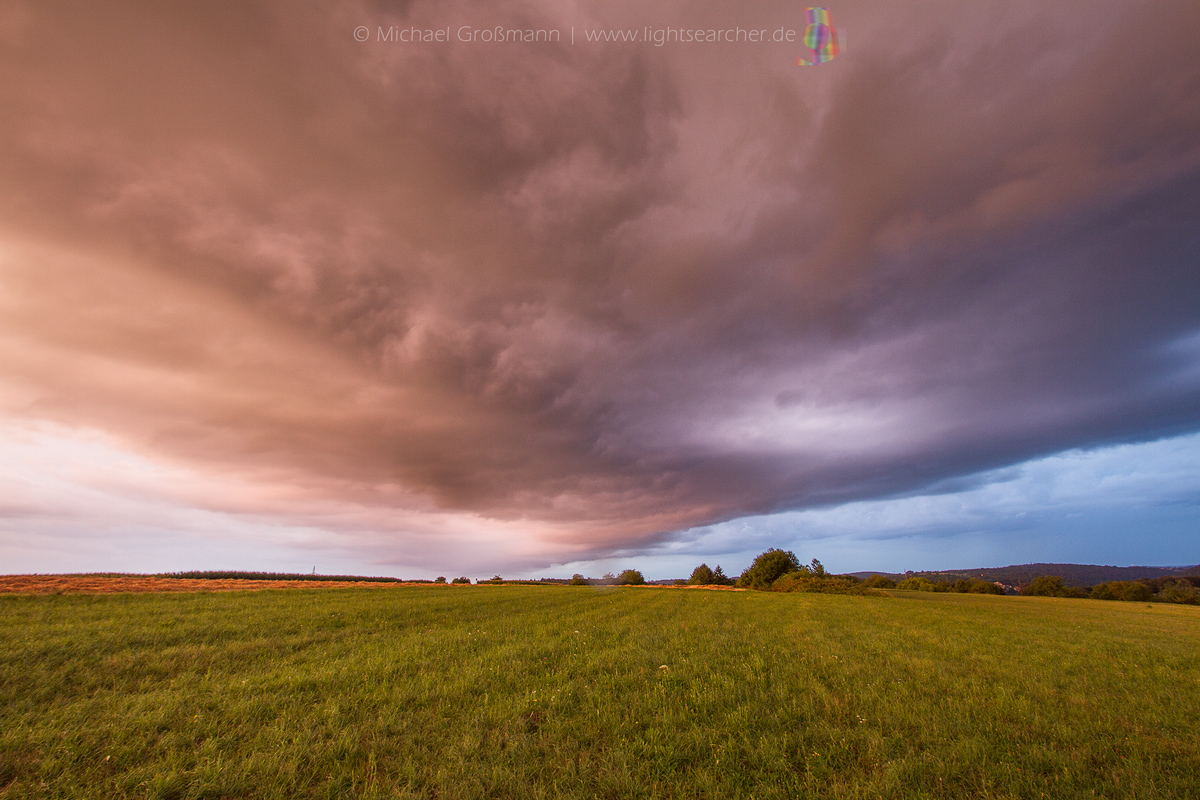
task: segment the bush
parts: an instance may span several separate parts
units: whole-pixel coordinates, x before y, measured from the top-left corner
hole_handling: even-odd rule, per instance
[[[831,576],[827,574],[819,577],[809,570],[803,569],[780,577],[770,586],[771,591],[782,592],[801,592],[843,594],[866,594],[866,590],[861,581],[849,576]]]
[[[453,579],[451,583],[460,585],[464,584],[469,585],[471,582],[469,578],[465,577],[459,577],[454,579]]]
[[[737,581],[737,585],[750,588],[762,590],[769,589],[776,580],[786,574],[800,571],[801,567],[794,552],[777,549],[771,549],[757,556],[751,566],[744,571]]]
[[[641,572],[633,569],[626,569],[618,577],[616,581],[617,585],[641,585],[645,583],[644,577]]]
[[[867,579],[863,584],[865,588],[891,589],[897,586],[896,582],[882,575],[876,575]]]
[[[443,576],[437,576],[439,577],[435,578],[434,582],[438,584],[445,584],[447,579]]]
[[[891,588],[887,583],[900,589],[945,593],[971,593],[1004,595],[1004,590],[995,584],[981,579],[971,579],[961,578],[954,581],[941,581],[935,582],[923,577],[915,576],[910,577],[896,585],[878,576],[867,582],[867,586],[880,586],[886,588]]]
[[[992,582],[975,578],[959,578],[952,582],[940,582],[935,584],[934,591],[938,591],[962,593],[991,594],[1004,595],[1004,590]]]
[[[572,586],[584,586],[589,585],[589,581],[581,574],[577,573],[573,575],[568,583]]]

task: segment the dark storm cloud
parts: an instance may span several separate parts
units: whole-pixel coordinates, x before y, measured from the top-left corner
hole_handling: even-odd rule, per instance
[[[887,495],[1054,451],[1196,430],[1200,398],[1192,351],[1170,348],[1200,328],[1200,61],[1192,41],[1200,9],[1186,1],[1151,4],[847,4],[834,10],[853,35],[845,54],[823,68],[797,69],[789,48],[354,42],[353,28],[638,27],[644,24],[800,25],[792,5],[679,4],[643,13],[638,7],[387,3],[319,9],[281,4],[210,4],[195,13],[151,3],[104,9],[41,3],[10,7],[0,21],[0,243],[6,299],[0,339],[7,414],[107,430],[139,451],[365,508],[472,514],[488,520],[528,520],[547,545],[596,554],[738,515]],[[497,522],[496,537],[521,535]]]

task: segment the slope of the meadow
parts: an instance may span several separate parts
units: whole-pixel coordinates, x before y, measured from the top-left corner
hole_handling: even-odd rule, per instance
[[[293,590],[248,593],[0,597],[0,797],[326,798],[330,797],[1039,798],[1195,798],[1200,794],[1200,608],[1072,600],[896,592],[874,597],[676,590],[480,586],[462,590],[427,588]]]

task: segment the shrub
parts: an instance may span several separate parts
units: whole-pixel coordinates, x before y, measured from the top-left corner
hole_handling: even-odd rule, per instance
[[[616,581],[618,585],[641,585],[645,583],[644,577],[641,572],[633,569],[626,569],[618,577]]]
[[[959,578],[952,582],[948,581],[934,583],[932,591],[964,593],[991,594],[1003,595],[1005,590],[991,582],[976,578]]]
[[[782,592],[802,592],[844,594],[866,594],[866,590],[861,582],[849,576],[816,576],[809,570],[804,569],[779,577],[770,587],[771,591]]]
[[[435,578],[434,582],[438,584],[445,584],[447,579],[443,576],[437,576],[439,577]]]
[[[786,574],[800,571],[800,565],[794,553],[777,549],[771,549],[759,555],[750,566],[742,573],[737,582],[739,586],[763,590],[769,588],[777,579]]]
[[[453,579],[451,583],[460,585],[465,584],[469,585],[471,582],[469,578],[465,577],[459,577],[454,579]]]
[[[863,584],[865,588],[874,588],[887,589],[896,588],[896,582],[882,575],[876,575],[866,579]]]

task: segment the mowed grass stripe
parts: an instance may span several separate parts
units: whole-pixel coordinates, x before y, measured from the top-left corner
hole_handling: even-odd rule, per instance
[[[655,589],[484,586],[467,588],[320,589],[217,594],[0,597],[0,797],[482,797],[1193,798],[1200,795],[1200,609],[1176,606],[900,592],[878,597]]]

